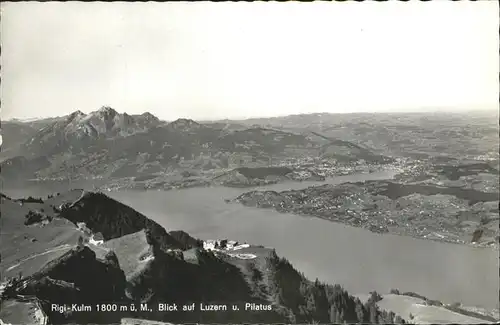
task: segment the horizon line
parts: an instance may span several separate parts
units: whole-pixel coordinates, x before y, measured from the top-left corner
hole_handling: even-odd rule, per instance
[[[172,119],[163,119],[147,110],[141,113],[137,113],[131,114],[124,111],[121,112],[110,106],[104,105],[101,107],[109,107],[116,111],[118,114],[139,115],[146,113],[152,114],[160,120],[165,122],[178,120],[179,119],[188,119],[203,122],[230,121],[241,121],[257,119],[271,119],[288,117],[293,116],[324,115],[357,115],[361,114],[372,115],[384,114],[388,115],[401,114],[399,115],[410,114],[437,114],[441,113],[445,114],[454,113],[472,113],[491,112],[495,110],[498,114],[498,107],[492,108],[478,108],[474,109],[470,108],[440,108],[404,110],[378,111],[355,111],[347,112],[343,111],[335,112],[327,112],[323,111],[285,114],[269,116],[241,116],[218,118],[197,118],[182,116]],[[77,109],[65,115],[38,117],[27,117],[23,118],[13,117],[6,119],[0,118],[0,121],[9,122],[22,122],[26,123],[49,119],[54,119],[66,117],[77,111],[82,111]],[[87,115],[96,112],[98,109],[83,114]]]

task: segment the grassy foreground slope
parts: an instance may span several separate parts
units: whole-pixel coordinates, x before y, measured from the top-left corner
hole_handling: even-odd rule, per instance
[[[75,225],[66,219],[55,218],[56,214],[53,210],[53,206],[72,202],[80,197],[82,191],[71,191],[63,195],[42,200],[42,199],[15,200],[4,195],[0,198],[1,202],[0,233],[0,252],[2,259],[0,266],[0,273],[2,277],[9,277],[18,276],[20,272],[27,277],[39,269],[48,261],[61,255],[76,245],[78,237],[81,233],[77,230]]]
[[[428,299],[412,292],[400,293],[391,289],[391,293],[383,295],[377,303],[380,308],[392,310],[401,315],[412,323],[425,324],[485,324],[498,323],[498,309],[496,314],[482,311],[472,311],[465,307],[457,305],[445,305],[438,301]],[[370,295],[357,295],[360,300],[366,302],[370,297]]]

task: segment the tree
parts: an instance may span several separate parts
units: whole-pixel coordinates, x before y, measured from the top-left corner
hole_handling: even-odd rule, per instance
[[[313,293],[312,290],[308,296],[307,295],[306,302],[306,306],[309,312],[313,312],[316,308],[316,301]]]
[[[380,294],[379,295],[376,291],[372,291],[374,292],[371,292],[371,296],[370,296],[369,300],[371,300],[371,302],[376,303],[383,299],[382,298]]]
[[[355,311],[356,313],[357,319],[359,323],[363,323],[364,321],[364,314],[363,307],[361,303],[358,298],[356,301]]]
[[[302,281],[301,280],[299,287],[299,293],[303,296],[305,297],[307,295],[309,288],[306,282]]]
[[[298,309],[299,311],[299,315],[301,315],[303,320],[307,315],[308,317],[308,312],[307,308],[303,305],[299,305]]]
[[[151,229],[147,228],[145,231],[146,240],[149,245],[154,245],[155,241],[154,237],[152,233]]]
[[[396,316],[394,312],[390,311],[388,314],[388,322],[392,324],[394,324],[394,321]]]
[[[109,263],[117,267],[119,267],[119,263],[118,258],[115,252],[111,250],[107,252],[105,256],[105,260]]]
[[[376,303],[373,303],[369,305],[369,322],[372,324],[377,324],[377,310],[378,312],[377,307],[375,304]]]
[[[283,289],[281,286],[278,290],[276,297],[278,304],[285,304],[284,293],[283,294]]]
[[[476,229],[473,234],[471,242],[474,243],[479,241],[483,234],[484,230],[482,229]]]
[[[337,321],[338,315],[337,317],[338,312],[336,307],[333,303],[330,308],[330,322],[334,323],[338,322]]]
[[[344,312],[342,309],[338,315],[337,323],[340,324],[342,324],[344,321]]]
[[[77,246],[79,247],[83,247],[84,245],[84,240],[82,236],[80,236],[78,237]]]

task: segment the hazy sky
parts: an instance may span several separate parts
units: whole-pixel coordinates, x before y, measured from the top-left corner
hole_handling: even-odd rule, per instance
[[[149,111],[163,119],[186,117],[197,119],[237,118],[256,116],[269,116],[313,112],[410,111],[429,109],[495,109],[498,104],[498,3],[494,1],[462,2],[440,1],[406,3],[395,1],[384,2],[350,2],[343,3],[91,3],[2,3],[1,22],[2,48],[1,117],[5,119],[63,115],[75,110],[90,112],[106,104],[120,112],[137,113]]]

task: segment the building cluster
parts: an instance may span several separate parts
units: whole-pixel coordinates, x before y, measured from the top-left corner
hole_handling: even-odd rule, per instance
[[[219,250],[226,250],[230,251],[233,250],[237,250],[250,247],[250,245],[248,244],[241,244],[237,242],[238,241],[223,239],[225,240],[208,240],[203,242],[203,248],[206,250],[212,250],[210,251]]]

